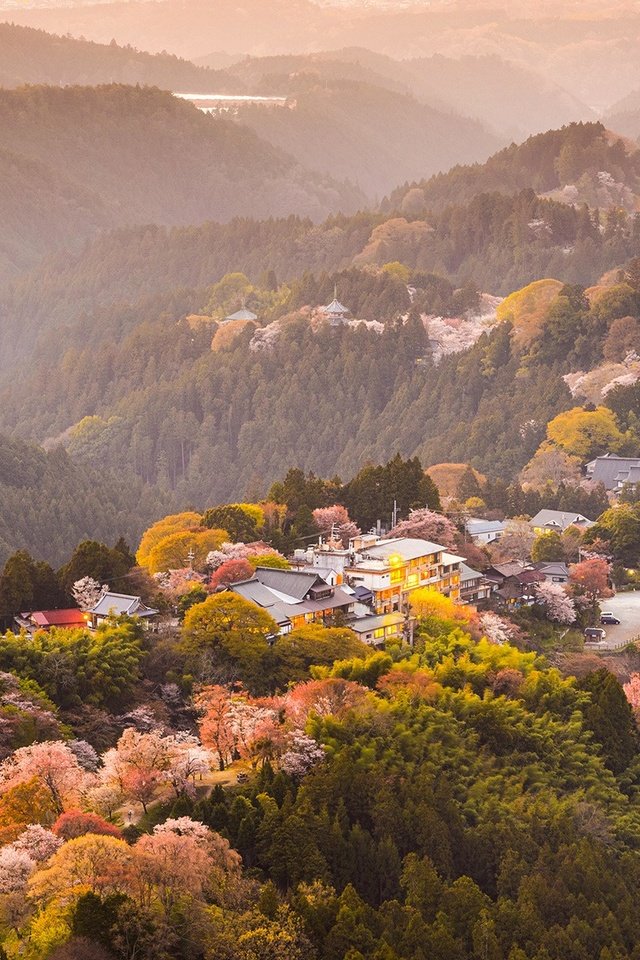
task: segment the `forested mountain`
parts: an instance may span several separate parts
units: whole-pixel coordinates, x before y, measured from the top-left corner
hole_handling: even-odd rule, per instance
[[[115,542],[119,536],[137,537],[149,522],[171,504],[166,492],[153,489],[131,474],[116,476],[106,464],[78,466],[60,446],[49,452],[0,434],[0,566],[15,549],[26,549],[38,558],[57,565],[62,563],[80,540],[89,538]]]
[[[418,102],[412,97],[371,85],[347,80],[328,82],[312,77],[295,82],[296,110],[268,110],[250,105],[241,109],[238,120],[252,129],[263,139],[292,155],[305,167],[323,172],[338,180],[347,179],[355,183],[372,199],[380,198],[399,182],[449,169],[454,163],[484,159],[498,147],[500,141],[477,122],[440,111]],[[276,83],[275,88],[290,86]]]
[[[44,252],[91,235],[99,227],[152,222],[161,224],[196,223],[211,217],[222,222],[238,215],[265,217],[293,212],[319,219],[334,209],[355,209],[365,198],[353,187],[341,185],[299,168],[293,160],[256,137],[252,132],[225,118],[211,118],[190,105],[156,89],[114,85],[93,87],[32,87],[0,92],[0,149],[12,154],[3,158],[4,166],[20,166],[18,177],[6,181],[12,188],[2,192],[2,221],[0,225],[0,277],[36,261]],[[25,217],[25,207],[36,215]]]
[[[316,78],[331,85],[337,80],[358,81],[413,95],[417,100],[441,111],[476,119],[506,142],[577,120],[596,119],[593,111],[575,97],[536,71],[494,56],[445,57],[440,54],[416,59],[395,59],[357,46],[310,54],[266,57],[248,57],[233,65],[228,72],[251,89],[274,93],[297,90],[304,79]]]
[[[564,282],[585,284],[638,253],[637,219],[618,211],[604,213],[540,197],[529,187],[513,194],[481,193],[464,203],[454,198],[489,183],[502,186],[501,170],[508,185],[533,180],[538,189],[552,184],[557,156],[572,156],[568,143],[575,128],[568,128],[504,152],[484,166],[462,168],[412,189],[406,187],[392,195],[388,213],[333,217],[319,225],[299,218],[265,221],[244,220],[169,230],[158,227],[144,227],[105,235],[72,257],[66,253],[50,258],[40,269],[18,281],[0,300],[0,370],[26,360],[32,352],[44,358],[85,338],[89,318],[102,306],[121,316],[123,330],[149,314],[146,306],[133,306],[138,300],[166,295],[179,288],[203,288],[219,280],[226,272],[243,271],[255,282],[264,271],[274,270],[279,281],[293,280],[308,270],[316,272],[345,268],[351,264],[380,266],[397,259],[410,268],[442,274],[459,283],[472,278],[484,291],[503,295],[541,277],[554,276]],[[635,178],[635,159],[604,143],[598,126],[576,127],[577,134],[592,138],[596,155],[619,157]],[[443,208],[428,210],[427,197]],[[530,154],[541,156],[539,173]],[[128,301],[127,309],[113,306]]]
[[[31,314],[33,336],[29,366],[18,381],[8,368],[1,397],[3,425],[38,439],[59,438],[79,464],[107,463],[120,473],[135,472],[146,484],[157,485],[181,502],[199,505],[263,494],[288,463],[326,475],[353,475],[366,460],[383,461],[397,452],[420,456],[423,462],[469,462],[490,477],[513,478],[534,454],[545,435],[547,421],[576,404],[563,377],[573,371],[590,370],[602,362],[610,325],[618,318],[638,315],[640,302],[634,289],[622,285],[589,302],[580,288],[556,287],[566,300],[546,302],[540,309],[534,341],[521,335],[519,316],[496,326],[470,349],[434,364],[429,355],[428,332],[414,311],[455,313],[454,285],[421,270],[405,273],[417,296],[412,309],[405,279],[393,270],[350,270],[309,275],[276,289],[270,279],[233,288],[231,279],[207,289],[171,293],[137,302],[90,308],[86,302],[38,336],[38,313]],[[255,325],[225,328],[225,338],[210,343],[214,322],[205,318],[223,296],[226,289],[244,290],[269,326],[255,334]],[[336,284],[356,317],[377,321],[381,326],[331,328],[311,320],[306,307],[328,302]],[[43,319],[48,295],[44,290],[40,315]],[[16,303],[10,314],[21,322]]]
[[[630,209],[635,210],[635,197],[640,188],[640,151],[610,132],[599,122],[577,123],[530,137],[522,144],[513,144],[500,151],[483,164],[456,167],[444,174],[411,185],[411,194],[406,186],[393,192],[384,209],[389,210],[400,209],[404,203],[412,211],[431,210],[472,198],[483,192],[494,191],[511,194],[524,188],[530,188],[541,194],[554,192],[568,203],[586,202],[593,206],[615,207],[624,206],[624,190],[630,194]]]
[[[235,78],[231,80],[225,72],[199,67],[188,61],[166,53],[153,55],[128,47],[120,47],[116,43],[100,44],[67,36],[55,36],[44,31],[0,22],[0,87],[17,87],[24,84],[81,85],[116,83],[149,85],[176,91],[235,93],[243,92]]]

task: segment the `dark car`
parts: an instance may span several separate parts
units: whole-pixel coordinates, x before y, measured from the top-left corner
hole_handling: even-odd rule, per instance
[[[600,618],[601,624],[614,625],[619,625],[621,621],[617,618],[610,612],[603,612]]]

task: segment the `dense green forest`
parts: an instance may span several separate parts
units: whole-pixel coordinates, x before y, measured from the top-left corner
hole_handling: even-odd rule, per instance
[[[59,438],[80,464],[104,463],[173,492],[184,503],[204,504],[262,495],[288,464],[324,475],[352,476],[365,461],[383,462],[397,452],[419,456],[425,464],[454,461],[469,462],[491,477],[511,480],[532,457],[545,436],[548,421],[576,404],[562,376],[573,370],[592,369],[602,363],[614,320],[640,314],[635,272],[591,304],[580,287],[558,287],[560,293],[525,337],[516,314],[482,335],[472,348],[434,363],[429,354],[428,334],[409,301],[406,283],[390,271],[379,273],[353,269],[304,278],[274,292],[253,288],[255,297],[280,297],[278,305],[265,308],[276,332],[266,349],[251,349],[255,326],[226,331],[220,347],[210,349],[212,323],[193,326],[183,318],[195,309],[201,312],[224,283],[195,293],[182,292],[134,307],[113,306],[88,312],[61,331],[58,344],[48,334],[34,352],[29,382],[8,383],[2,395],[4,423],[35,439]],[[336,283],[354,311],[384,323],[381,333],[364,328],[316,326],[298,308],[329,301]],[[416,272],[408,276],[415,289],[415,308],[445,310],[454,306],[453,288],[444,279]],[[62,375],[49,376],[53,354]]]
[[[141,223],[178,224],[199,223],[207,219],[228,220],[235,216],[267,217],[295,213],[319,219],[338,209],[352,211],[364,203],[364,196],[355,188],[303,170],[295,161],[231,120],[207,116],[187,102],[153,88],[115,85],[59,88],[40,86],[0,91],[0,139],[1,161],[11,187],[0,196],[0,280],[35,263],[48,251],[71,246],[102,228]],[[19,179],[10,175],[16,166],[20,167]]]
[[[59,564],[67,557],[79,541],[87,537],[112,540],[122,536],[136,538],[153,518],[160,514],[170,501],[166,492],[151,489],[131,474],[118,473],[103,462],[95,460],[91,465],[74,462],[60,446],[47,454],[40,448],[0,435],[0,565],[16,548],[24,548],[40,559]]]

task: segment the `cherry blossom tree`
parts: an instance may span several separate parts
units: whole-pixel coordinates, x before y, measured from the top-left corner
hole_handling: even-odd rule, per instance
[[[219,586],[235,583],[252,578],[254,573],[254,569],[247,559],[241,559],[236,558],[229,559],[216,568],[211,577],[209,584],[210,588],[214,590]]]
[[[30,824],[11,845],[14,849],[24,851],[34,862],[38,863],[48,860],[59,848],[64,841],[53,832],[37,824]]]
[[[102,772],[99,779],[87,789],[84,795],[84,801],[89,810],[107,817],[111,818],[124,801],[125,797],[122,789],[119,783],[115,781],[103,779]]]
[[[280,766],[288,774],[297,780],[301,779],[316,765],[324,759],[325,755],[324,749],[317,741],[300,730],[291,731],[287,739],[287,748],[280,759]]]
[[[498,562],[513,560],[525,560],[529,558],[535,535],[527,520],[515,518],[506,522],[504,530],[499,540],[495,541],[489,548],[492,560]]]
[[[328,537],[333,534],[335,538],[341,541],[343,547],[347,547],[350,540],[360,534],[361,530],[350,518],[347,510],[344,506],[336,504],[332,506],[313,510],[313,519],[321,535]]]
[[[253,699],[242,693],[233,693],[218,685],[204,687],[196,699],[196,705],[201,714],[199,722],[202,742],[213,750],[221,770],[235,754],[256,762],[261,754],[264,760],[274,752],[272,748],[279,735],[279,703],[273,699]]]
[[[169,832],[182,836],[189,836],[206,851],[211,860],[214,867],[228,873],[238,874],[240,870],[242,859],[239,853],[233,849],[225,838],[202,823],[185,816],[177,818],[171,818],[154,828],[154,834],[161,834]]]
[[[127,728],[123,733],[115,748],[109,750],[104,754],[101,780],[105,783],[115,783],[121,790],[125,797],[140,802],[146,814],[149,803],[155,796],[161,783],[165,781],[165,775],[170,763],[167,739],[158,731],[141,733],[132,728]]]
[[[0,894],[11,894],[24,890],[30,877],[36,868],[35,862],[26,851],[18,849],[11,844],[0,848]]]
[[[236,695],[232,698],[230,708],[230,722],[234,737],[234,749],[242,757],[250,760],[255,764],[260,756],[264,759],[269,759],[273,754],[272,744],[278,733],[279,727],[278,717],[276,709],[262,701]]]
[[[606,559],[594,557],[570,566],[569,571],[569,581],[574,592],[585,594],[593,599],[610,597],[613,593],[609,586],[610,566]]]
[[[197,737],[184,733],[166,737],[167,758],[168,764],[164,776],[165,780],[171,785],[178,798],[182,795],[195,795],[195,782],[197,777],[201,777],[210,771],[213,758],[211,752],[202,746]]]
[[[195,699],[195,705],[201,716],[199,720],[200,732],[203,743],[209,747],[217,758],[219,769],[223,770],[231,758],[235,742],[231,714],[231,694],[228,689],[220,685],[209,685],[201,690]]]
[[[52,827],[52,831],[55,836],[67,841],[90,833],[100,835],[111,836],[122,839],[121,831],[114,825],[109,823],[97,814],[78,810],[70,810],[60,815]]]
[[[441,514],[426,508],[421,508],[411,511],[407,519],[400,521],[390,532],[389,537],[406,537],[424,539],[452,549],[455,545],[457,530],[453,522]]]
[[[286,714],[297,726],[304,727],[308,716],[313,713],[319,716],[343,716],[351,709],[361,705],[366,697],[366,690],[357,683],[340,678],[329,678],[321,680],[313,680],[299,684],[288,693],[285,699]]]
[[[78,739],[68,741],[68,746],[76,757],[81,767],[88,772],[95,772],[100,765],[100,759],[98,753],[86,740]]]
[[[103,596],[110,590],[108,584],[101,584],[96,580],[88,575],[73,583],[71,590],[72,595],[79,608],[86,611],[92,610]]]
[[[535,585],[535,593],[537,602],[544,606],[547,618],[552,621],[565,625],[573,624],[576,619],[576,612],[574,602],[567,594],[561,585],[548,581],[544,581]]]
[[[178,900],[187,893],[196,898],[203,898],[211,867],[207,852],[194,837],[169,831],[143,835],[134,848],[136,862],[142,882],[147,886],[152,898],[158,902],[165,913],[169,913]]]
[[[83,787],[88,783],[88,776],[79,764],[74,752],[63,741],[47,741],[18,749],[0,765],[0,795],[17,785],[26,783],[35,779],[45,787],[51,798],[55,810],[59,815],[68,806],[78,800]]]
[[[623,685],[624,692],[636,715],[640,714],[640,673],[633,673],[630,677],[629,682]]]
[[[484,611],[479,617],[481,630],[484,636],[491,642],[497,644],[508,644],[512,643],[518,639],[521,631],[515,625],[505,618],[497,614],[490,611]]]

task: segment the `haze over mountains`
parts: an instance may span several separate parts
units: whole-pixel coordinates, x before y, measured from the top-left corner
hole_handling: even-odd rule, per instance
[[[192,59],[223,51],[241,56],[304,53],[358,46],[401,59],[440,55],[452,57],[495,55],[532,70],[547,81],[556,84],[593,109],[603,110],[640,84],[640,63],[637,56],[638,24],[633,5],[557,4],[486,5],[462,3],[433,6],[390,4],[381,8],[365,5],[321,6],[311,0],[247,0],[240,9],[234,0],[190,0],[161,0],[151,3],[129,2],[24,9],[4,8],[4,19],[58,33],[69,33],[106,43],[113,40],[155,52],[165,50]]]

